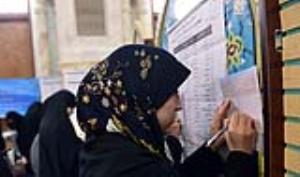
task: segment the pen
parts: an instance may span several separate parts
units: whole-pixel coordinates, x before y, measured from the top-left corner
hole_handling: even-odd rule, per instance
[[[213,143],[215,143],[216,140],[221,136],[228,130],[228,126],[225,126],[220,130],[213,136],[207,141],[206,146],[206,147],[210,147]]]

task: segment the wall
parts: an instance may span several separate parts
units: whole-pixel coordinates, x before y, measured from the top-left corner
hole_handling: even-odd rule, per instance
[[[2,20],[0,16],[0,67],[1,65],[0,73],[0,77],[4,78],[23,77],[33,77],[34,75],[32,49],[30,31],[30,25],[28,20],[26,17],[14,18],[7,17],[7,18]]]
[[[285,141],[286,145],[285,150],[285,168],[287,171],[286,176],[300,176],[300,109],[300,42],[300,1],[282,0],[278,2],[281,3],[281,11],[280,13],[281,17],[282,31],[284,32],[283,41],[283,45],[282,56],[284,66],[283,69],[283,77],[284,99],[285,130]]]
[[[85,70],[101,60],[117,47],[126,43],[131,43],[133,40],[133,33],[132,8],[130,5],[130,0],[115,1],[107,0],[103,0],[104,10],[104,17],[105,23],[104,28],[105,34],[78,34],[77,22],[78,14],[76,14],[76,3],[81,1],[69,0],[31,0],[30,2],[31,10],[32,28],[35,59],[35,69],[38,77],[58,76],[65,70]],[[84,14],[81,19],[87,20],[82,23],[89,23],[88,21],[93,15],[93,11],[89,12],[87,8],[80,11],[86,14]],[[89,3],[93,3],[93,0],[89,0]],[[94,1],[94,3],[98,3],[101,1]]]

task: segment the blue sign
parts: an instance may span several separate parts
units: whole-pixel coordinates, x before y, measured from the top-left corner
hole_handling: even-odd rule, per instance
[[[229,74],[235,73],[249,68],[255,65],[256,56],[255,33],[255,26],[253,13],[250,0],[225,0],[225,23],[227,42],[227,68]]]
[[[37,79],[0,79],[0,116],[1,118],[5,117],[6,113],[10,111],[15,111],[19,113],[24,115],[26,112],[28,108],[32,103],[40,100],[40,90],[39,83]]]

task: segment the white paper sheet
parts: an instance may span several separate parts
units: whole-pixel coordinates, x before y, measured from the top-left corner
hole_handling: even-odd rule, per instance
[[[257,147],[258,147],[258,150],[263,150],[263,127],[262,99],[261,97],[256,67],[251,68],[246,70],[223,78],[221,83],[224,97],[231,100],[234,106],[239,110],[249,115],[256,120],[259,135]]]
[[[190,154],[200,146],[210,137],[209,130],[209,126],[213,116],[213,114],[217,106],[222,100],[222,93],[219,79],[225,76],[226,72],[226,42],[224,24],[224,11],[223,0],[204,0],[187,16],[169,31],[169,41],[170,51],[183,63],[192,70],[192,74],[184,84],[180,90],[181,94],[184,119],[183,120],[183,136],[185,147],[184,147],[186,155]]]

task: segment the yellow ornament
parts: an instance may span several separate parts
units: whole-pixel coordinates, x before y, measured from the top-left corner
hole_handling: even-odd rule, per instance
[[[89,104],[90,102],[90,97],[88,95],[84,95],[82,98],[82,102],[86,104]]]
[[[120,105],[120,109],[122,112],[126,112],[127,110],[127,105],[123,104]]]

